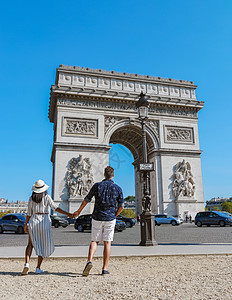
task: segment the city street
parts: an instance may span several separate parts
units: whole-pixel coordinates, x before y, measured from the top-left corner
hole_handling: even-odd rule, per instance
[[[157,226],[155,227],[156,235],[156,241],[160,244],[184,244],[219,243],[232,243],[232,227],[221,227],[215,226],[198,228],[196,225],[187,223],[177,226],[165,225]],[[90,241],[90,231],[88,231],[81,233],[74,229],[74,225],[70,225],[65,228],[60,227],[58,228],[52,228],[54,240],[56,246],[65,246],[88,245]],[[124,244],[139,244],[140,240],[140,225],[136,225],[132,228],[128,228],[124,231],[115,233],[113,244],[117,245]],[[0,235],[0,247],[26,246],[27,242],[27,234],[17,234],[9,232],[5,232]]]

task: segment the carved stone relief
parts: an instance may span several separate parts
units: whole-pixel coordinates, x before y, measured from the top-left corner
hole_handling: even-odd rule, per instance
[[[170,143],[185,143],[194,144],[193,129],[193,128],[175,127],[173,127],[165,126],[165,142]]]
[[[84,196],[88,193],[94,182],[93,180],[92,165],[89,158],[83,158],[80,154],[79,157],[71,159],[69,165],[68,170],[66,176],[66,185],[68,190],[68,194],[70,198],[74,198],[80,196]]]
[[[90,136],[97,137],[97,125],[98,121],[96,120],[88,120],[73,118],[64,118],[63,130],[63,134],[66,135],[85,136]]]
[[[174,173],[173,178],[173,182],[172,191],[175,198],[177,199],[180,197],[186,197],[190,198],[194,196],[195,190],[195,184],[193,180],[193,176],[191,171],[191,167],[189,163],[184,160],[183,161],[176,164]]]
[[[105,133],[106,133],[108,129],[112,127],[112,126],[118,122],[119,122],[126,119],[127,118],[115,117],[109,116],[105,116]]]
[[[136,110],[135,105],[122,103],[112,103],[101,101],[87,101],[89,100],[84,101],[77,99],[58,99],[57,102],[58,105],[62,105],[76,107],[86,107],[97,108],[106,110],[129,111],[135,112]],[[192,118],[196,118],[197,116],[197,112],[192,110],[184,109],[183,110],[179,109],[161,108],[162,107],[151,106],[149,110],[151,114],[164,115],[168,115],[183,116]]]
[[[155,133],[157,136],[158,138],[159,136],[159,121],[149,120],[146,122],[146,125],[150,127]]]

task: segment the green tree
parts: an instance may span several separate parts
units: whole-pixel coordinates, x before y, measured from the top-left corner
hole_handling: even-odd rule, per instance
[[[232,213],[232,203],[230,202],[224,202],[221,204],[222,210],[223,211],[225,211],[230,213],[231,215]]]
[[[1,218],[9,213],[12,213],[12,210],[8,210],[7,212],[0,212],[0,218]]]
[[[121,213],[121,215],[126,216],[124,217],[135,218],[135,212],[131,209],[124,209]]]
[[[212,210],[217,211],[222,211],[218,208],[220,207],[214,207],[214,209]]]

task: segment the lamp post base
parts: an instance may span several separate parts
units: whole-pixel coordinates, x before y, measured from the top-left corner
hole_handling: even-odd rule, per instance
[[[157,242],[155,240],[155,214],[154,214],[150,211],[143,211],[141,215],[140,214],[140,219],[141,237],[141,241],[139,245],[140,246],[153,246],[157,245]]]

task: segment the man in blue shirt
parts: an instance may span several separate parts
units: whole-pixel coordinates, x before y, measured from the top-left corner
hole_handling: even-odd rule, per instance
[[[107,270],[107,266],[109,261],[111,250],[111,242],[113,241],[115,222],[116,224],[116,218],[120,213],[123,209],[124,205],[123,193],[121,188],[113,182],[114,173],[114,169],[109,166],[105,168],[104,174],[105,178],[102,182],[95,183],[81,204],[80,207],[73,215],[75,217],[79,216],[84,207],[89,203],[94,195],[95,197],[95,204],[92,216],[92,220],[91,243],[89,249],[88,260],[82,274],[84,276],[88,276],[90,271],[92,267],[92,260],[97,248],[99,241],[103,240],[104,244],[103,260],[102,275],[109,274]]]

